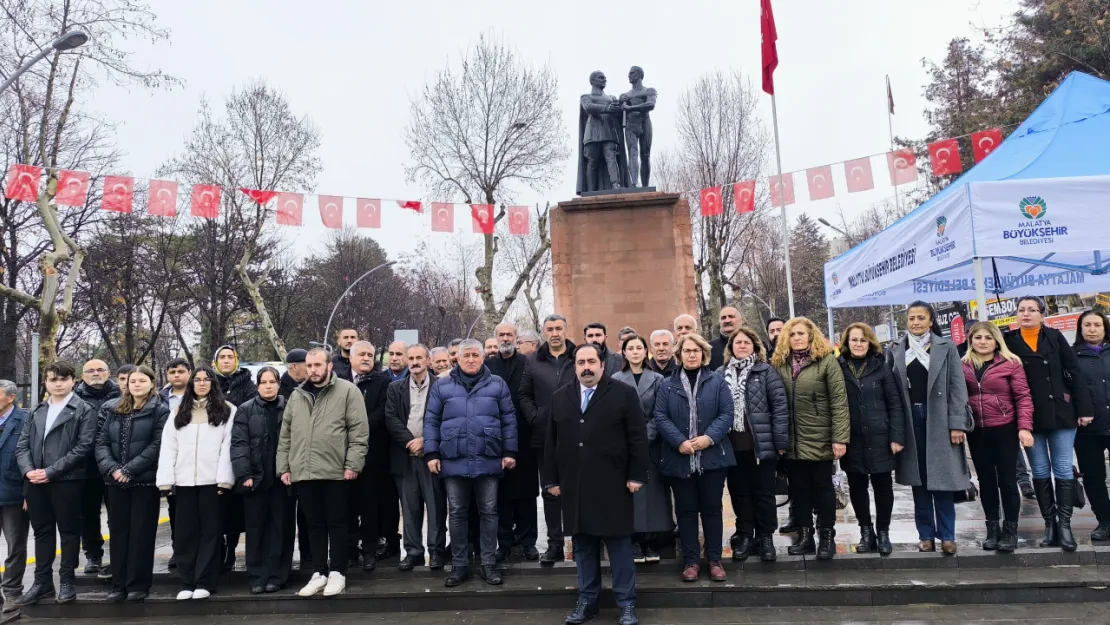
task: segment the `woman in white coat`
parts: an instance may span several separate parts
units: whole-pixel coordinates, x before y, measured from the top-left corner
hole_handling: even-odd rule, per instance
[[[216,592],[222,559],[220,552],[221,538],[221,495],[232,488],[234,481],[230,452],[233,419],[235,407],[225,401],[211,366],[203,366],[194,371],[181,402],[163,429],[156,485],[166,493],[172,490],[176,498],[176,524],[173,547],[178,573],[185,587],[177,596],[177,600],[204,599]]]

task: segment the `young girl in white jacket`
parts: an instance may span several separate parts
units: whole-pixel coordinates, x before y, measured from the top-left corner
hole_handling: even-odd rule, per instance
[[[216,592],[221,563],[221,494],[232,489],[234,477],[230,456],[230,447],[235,407],[225,401],[213,370],[207,366],[202,366],[194,371],[180,404],[167,422],[163,431],[156,483],[162,492],[174,491],[176,499],[175,528],[173,546],[178,573],[185,588],[177,596],[177,600],[204,599]]]

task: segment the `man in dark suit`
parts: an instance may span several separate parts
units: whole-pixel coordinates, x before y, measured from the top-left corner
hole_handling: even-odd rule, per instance
[[[598,614],[598,598],[601,587],[601,544],[604,540],[613,573],[613,591],[620,611],[619,625],[637,625],[635,609],[635,567],[632,548],[634,518],[633,495],[649,478],[649,459],[643,410],[636,390],[629,385],[611,382],[598,347],[588,344],[579,347],[574,354],[576,380],[559,388],[552,398],[546,437],[543,477],[544,489],[561,500],[564,527],[573,537],[575,561],[578,573],[579,595],[576,607],[564,621],[571,625],[583,623]]]
[[[386,396],[390,381],[389,374],[378,369],[373,358],[373,347],[368,341],[357,341],[351,346],[350,351],[355,383],[364,397],[369,429],[369,435],[365,468],[351,484],[348,506],[348,542],[349,548],[348,567],[357,567],[361,552],[363,570],[374,570],[379,554],[379,539],[383,536],[396,542],[396,532],[399,521],[399,508],[398,497],[389,468],[390,439],[384,423]]]

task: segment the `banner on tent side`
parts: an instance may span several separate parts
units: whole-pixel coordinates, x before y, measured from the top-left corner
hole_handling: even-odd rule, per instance
[[[1107,177],[1080,177],[1059,179],[1013,180],[986,183],[970,183],[969,195],[975,222],[974,240],[980,256],[1026,256],[1031,254],[1096,250],[1106,245],[1106,233],[1110,223],[1110,214],[1107,210],[1107,198],[1110,188]]]

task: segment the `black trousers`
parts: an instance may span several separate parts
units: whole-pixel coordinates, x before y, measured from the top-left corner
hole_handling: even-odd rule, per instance
[[[313,571],[327,576],[330,570],[346,575],[349,554],[348,535],[348,500],[351,485],[347,481],[339,480],[298,481],[295,485],[296,492],[305,511],[313,557]]]
[[[967,434],[967,438],[972,459],[979,482],[981,503],[987,521],[999,521],[999,495],[1006,521],[1017,521],[1021,502],[1016,469],[1018,449],[1014,442],[1018,440],[1018,430],[1016,422],[1004,426],[976,428]]]
[[[110,507],[105,484],[98,472],[94,478],[86,478],[81,495],[82,517],[82,529],[81,533],[82,547],[88,560],[101,560],[104,554],[104,541],[101,523],[101,506]],[[111,524],[109,515],[109,529]]]
[[[560,499],[551,495],[545,488],[541,494],[543,505],[543,509],[549,545],[556,544],[563,545],[564,541],[564,537]],[[543,455],[543,449],[536,451],[537,457],[542,459]]]
[[[235,553],[241,538],[241,534],[245,529],[245,518],[243,496],[233,492],[226,492],[221,496],[222,514],[222,538],[220,555],[222,563],[228,567],[232,567],[236,558]]]
[[[874,526],[877,531],[889,531],[894,501],[892,472],[889,471],[871,474],[852,472],[847,472],[849,495],[858,523],[860,527],[873,525],[870,509],[870,500],[868,490],[869,481],[873,489],[876,508],[876,517]]]
[[[166,496],[168,511],[169,524],[171,535],[171,544],[175,534],[176,516],[176,497],[171,493]]]
[[[835,492],[832,480],[834,469],[833,461],[792,460],[790,467],[790,493],[796,504],[796,513],[801,514],[796,519],[801,527],[814,528],[812,510],[816,510],[817,528],[830,529],[835,526]]]
[[[284,485],[278,482],[265,489],[243,495],[246,536],[246,565],[252,586],[264,586],[268,584],[283,586],[287,583],[291,570],[295,532],[295,501]]]
[[[310,563],[312,559],[311,542],[309,536],[307,520],[304,513],[304,507],[300,500],[296,495],[294,490],[294,498],[296,501],[297,544],[300,557],[301,567],[304,568],[305,563]]]
[[[777,460],[765,460],[757,462],[753,451],[740,451],[736,453],[737,465],[729,468],[727,476],[727,485],[731,502],[736,519],[737,534],[749,535],[771,535],[777,528],[777,513],[775,496]]]
[[[400,521],[400,496],[396,487],[395,480],[387,467],[367,466],[357,479],[349,484],[349,497],[347,509],[349,531],[347,541],[350,560],[356,559],[360,553],[373,555],[376,550],[379,538],[385,538],[392,544],[398,544],[401,538],[397,533]]]
[[[175,487],[177,526],[174,539],[174,550],[178,574],[186,590],[204,589],[212,593],[216,592],[222,563],[222,535],[223,503],[216,484],[192,487]]]
[[[109,524],[114,530],[114,537],[109,543],[112,567],[112,583],[114,589],[127,592],[149,592],[153,582],[154,551],[159,517],[160,493],[155,485],[124,488],[117,486],[106,486],[109,503]]]
[[[499,547],[507,550],[517,546],[535,545],[538,537],[537,518],[537,502],[535,497],[525,498],[515,498],[507,496],[502,496],[499,492],[498,509],[498,539]]]
[[[35,583],[53,587],[52,567],[57,553],[57,534],[61,539],[61,557],[59,576],[62,583],[73,583],[79,559],[82,524],[82,495],[86,480],[63,480],[39,485],[27,484],[26,495],[34,538],[34,548],[36,561],[34,577]]]
[[[1110,523],[1110,498],[1106,484],[1106,454],[1110,447],[1110,435],[1090,435],[1083,433],[1081,428],[1077,435],[1074,447],[1079,470],[1083,475],[1083,485],[1093,511],[1099,524]]]

